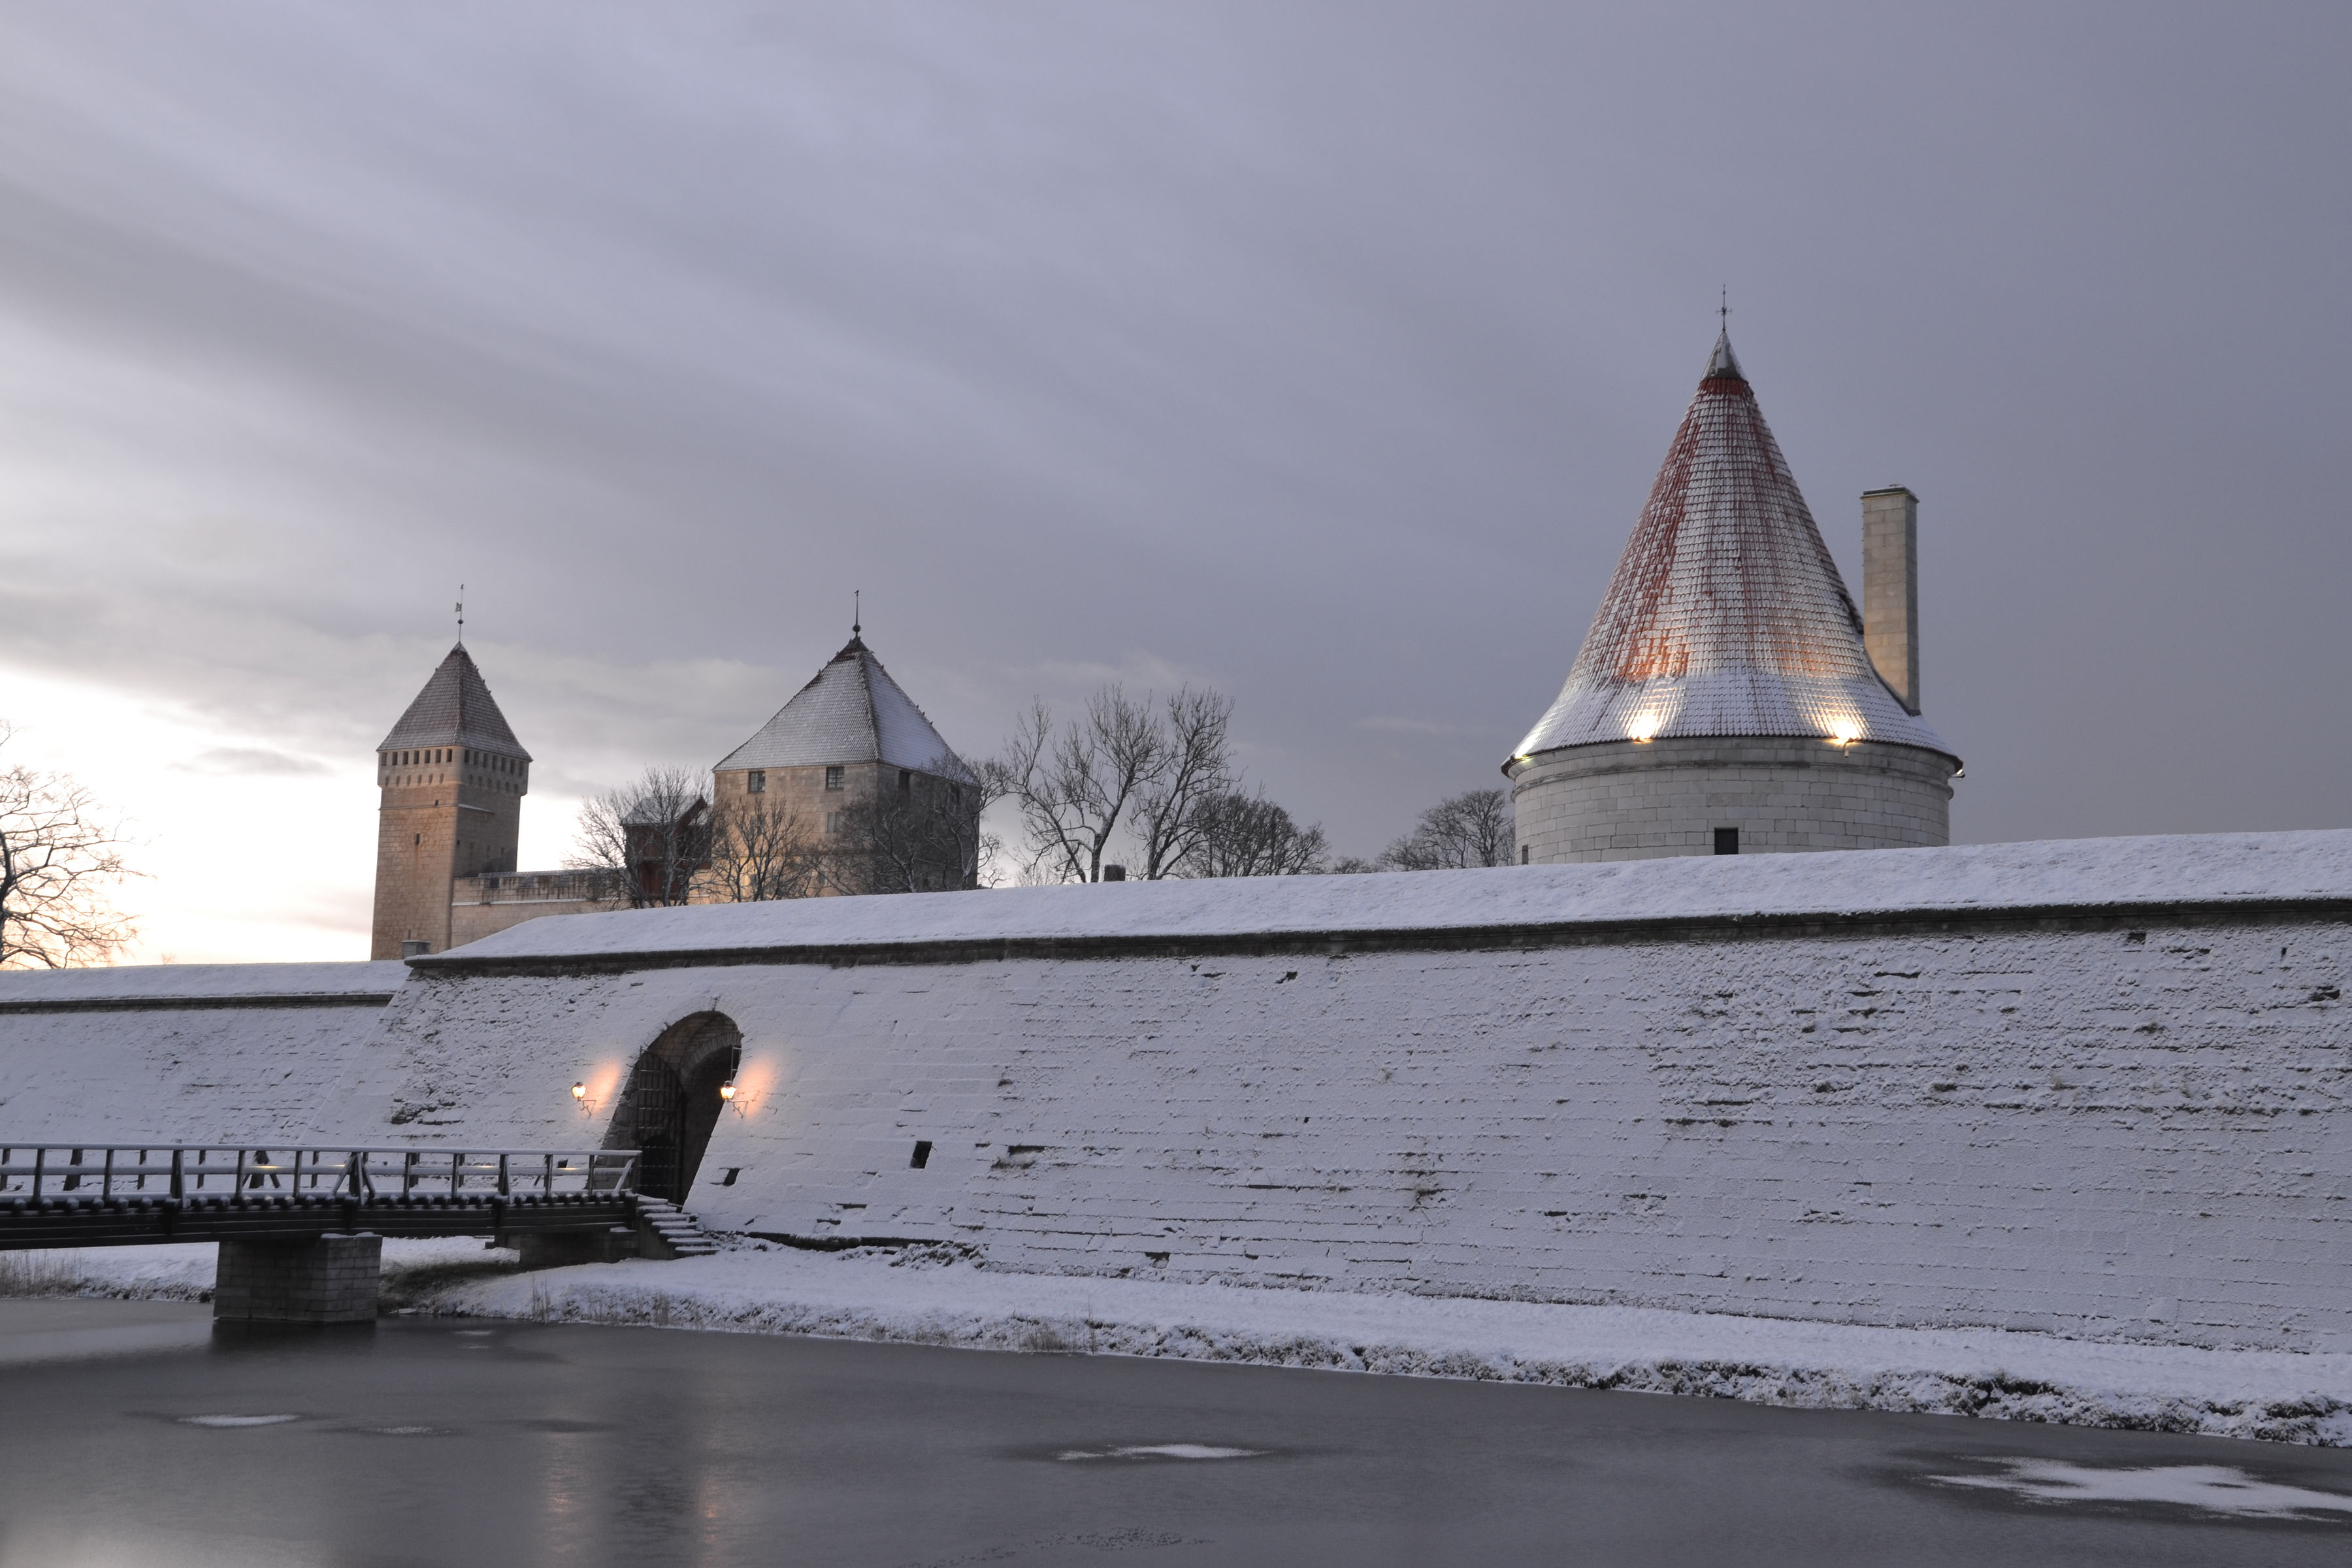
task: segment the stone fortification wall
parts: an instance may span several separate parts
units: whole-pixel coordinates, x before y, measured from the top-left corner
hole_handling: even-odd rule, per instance
[[[1742,853],[1937,847],[1948,845],[1952,760],[1919,748],[1864,741],[1843,746],[1814,738],[1667,738],[1573,747],[1513,763],[1511,790],[1518,844],[1528,863],[1543,864],[1625,860],[1713,854],[1715,829],[1737,828]]]
[[[337,1103],[389,999],[408,977],[399,963],[162,965],[0,974],[0,1140],[189,1142],[265,1141],[303,1136],[329,1122],[368,1126],[378,1142],[387,1138],[380,1108],[356,1117]]]
[[[742,1031],[738,1098],[720,1116],[688,1205],[709,1225],[831,1243],[918,1238],[965,1244],[1003,1268],[1628,1303],[1893,1324],[1992,1324],[2122,1339],[2352,1350],[2352,1032],[2341,998],[2352,947],[2352,833],[2129,840],[1223,883],[1120,885],[641,911],[530,921],[457,953],[419,961],[364,1037],[328,1006],[0,1014],[0,1131],[171,1130],[508,1147],[600,1142],[640,1056],[678,1021],[716,1012]]]
[[[828,1242],[919,1238],[966,1243],[1005,1268],[1638,1304],[1895,1324],[1985,1324],[2158,1341],[2352,1349],[2352,1039],[2343,1009],[2352,835],[2291,835],[1325,879],[1287,889],[1145,886],[835,902],[835,931],[798,910],[675,911],[535,923],[450,959],[426,962],[388,1015],[366,1087],[411,1128],[458,1142],[556,1140],[603,1128],[635,1058],[671,1022],[715,1010],[743,1030],[740,1094],[715,1132],[688,1205],[711,1226]]]

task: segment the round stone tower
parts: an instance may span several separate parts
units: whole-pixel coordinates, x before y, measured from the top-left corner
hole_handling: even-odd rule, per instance
[[[1707,854],[1940,846],[1948,842],[1948,805],[1960,760],[1918,715],[1916,619],[1916,500],[1899,487],[1865,496],[1865,577],[1874,620],[1867,634],[1725,335],[1717,346],[1560,695],[1503,767],[1511,785],[1521,863],[1601,861]],[[1900,668],[1882,672],[1871,651]]]

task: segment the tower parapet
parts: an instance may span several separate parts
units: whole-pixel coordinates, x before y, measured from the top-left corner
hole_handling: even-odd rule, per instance
[[[1629,859],[1695,854],[1932,846],[1948,842],[1948,802],[1959,759],[1916,711],[1916,502],[1907,490],[1877,491],[1865,500],[1879,633],[1866,647],[1864,627],[1725,334],[1721,335],[1560,695],[1507,761],[1522,863]],[[1882,645],[1903,662],[1884,675],[1871,651]]]

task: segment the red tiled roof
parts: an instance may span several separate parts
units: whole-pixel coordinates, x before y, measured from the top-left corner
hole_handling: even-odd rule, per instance
[[[1905,710],[1869,662],[1858,614],[1725,334],[1719,339],[1560,695],[1513,754],[1521,757],[1577,745],[1678,736],[1808,736],[1888,742],[1953,753],[1929,725]]]

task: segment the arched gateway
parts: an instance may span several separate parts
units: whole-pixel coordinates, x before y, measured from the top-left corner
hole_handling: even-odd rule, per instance
[[[724,1104],[720,1088],[731,1079],[740,1060],[742,1036],[735,1022],[721,1013],[708,1011],[691,1015],[669,1026],[640,1057],[616,1108],[604,1146],[642,1151],[636,1186],[646,1194],[682,1203],[692,1184]]]

